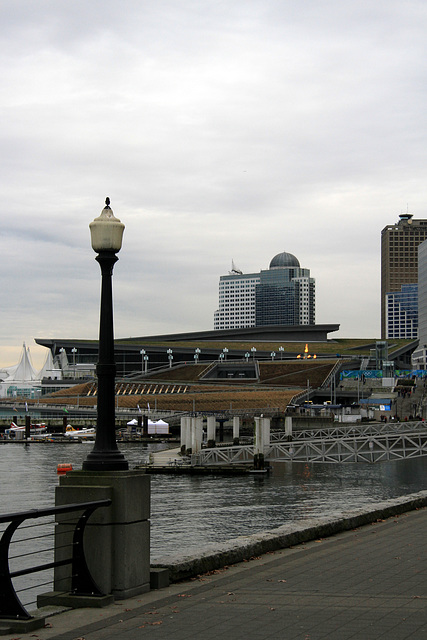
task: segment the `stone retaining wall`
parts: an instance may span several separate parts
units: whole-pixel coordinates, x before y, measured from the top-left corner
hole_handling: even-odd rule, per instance
[[[412,510],[427,507],[427,490],[421,492],[388,500],[368,506],[364,509],[343,513],[340,518],[332,519],[323,518],[306,520],[302,522],[283,525],[272,530],[260,532],[250,536],[241,536],[223,543],[203,547],[194,555],[183,554],[165,557],[163,561],[152,565],[154,568],[168,568],[170,581],[175,582],[186,579],[258,556],[268,552],[275,551],[319,538],[323,538]]]

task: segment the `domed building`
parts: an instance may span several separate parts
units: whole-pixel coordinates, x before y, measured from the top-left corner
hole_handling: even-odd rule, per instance
[[[296,267],[300,268],[300,264],[297,258],[292,254],[285,252],[281,252],[283,253],[278,254],[271,260],[270,264],[269,269],[285,268]]]
[[[283,325],[304,325],[315,324],[315,280],[311,278],[309,269],[301,268],[299,261],[293,254],[283,251],[272,258],[268,269],[255,273],[245,274],[234,266],[234,262],[228,275],[220,276],[219,289],[219,306],[214,317],[214,329],[234,329],[260,326]]]

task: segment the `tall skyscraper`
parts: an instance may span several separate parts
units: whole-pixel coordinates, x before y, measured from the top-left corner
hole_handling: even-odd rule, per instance
[[[232,269],[229,274],[220,277],[219,288],[219,307],[214,316],[214,329],[231,329],[244,328],[256,326],[255,301],[255,288],[259,280],[259,274],[255,273],[246,274],[235,268],[233,263]]]
[[[219,290],[219,309],[215,312],[214,323],[214,329],[227,329],[277,325],[296,325],[315,324],[315,280],[311,278],[309,269],[301,268],[298,260],[294,255],[284,252],[277,255],[271,260],[269,268],[258,273],[244,274],[233,266],[228,275],[220,277]]]
[[[418,329],[418,247],[427,237],[427,220],[414,220],[412,214],[404,213],[399,216],[399,222],[393,225],[388,225],[381,231],[381,338],[416,338]]]
[[[423,369],[427,369],[427,241],[423,241],[418,248],[418,307],[419,343],[412,355],[412,363],[415,368]]]

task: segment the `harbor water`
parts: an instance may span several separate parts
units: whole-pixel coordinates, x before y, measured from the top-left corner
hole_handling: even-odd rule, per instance
[[[286,523],[327,516],[332,517],[389,498],[408,494],[427,489],[426,458],[372,464],[323,464],[283,463],[275,465],[272,473],[260,475],[226,476],[151,475],[151,558],[153,562],[161,561],[162,556],[184,551],[193,552],[207,544],[220,542],[274,528]],[[0,480],[2,489],[1,513],[54,506],[54,491],[58,484],[57,467],[58,463],[71,463],[74,469],[79,469],[94,443],[64,444],[37,443],[33,444],[1,444]],[[165,446],[136,444],[120,444],[120,448],[129,462],[130,469],[146,461],[150,452]]]

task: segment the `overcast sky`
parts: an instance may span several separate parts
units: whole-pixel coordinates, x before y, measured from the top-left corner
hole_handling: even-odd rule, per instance
[[[285,250],[295,255],[316,280],[316,322],[341,324],[338,337],[380,337],[380,231],[408,208],[416,218],[427,218],[427,3],[423,0],[105,0],[1,0],[0,15],[1,253],[0,364],[14,364],[25,339],[38,363],[34,337],[96,338],[98,333],[100,276],[90,244],[88,225],[100,212],[108,195],[115,215],[126,224],[123,247],[114,271],[115,337],[211,329],[218,302],[218,280],[234,264],[246,273],[267,268],[273,256]]]

